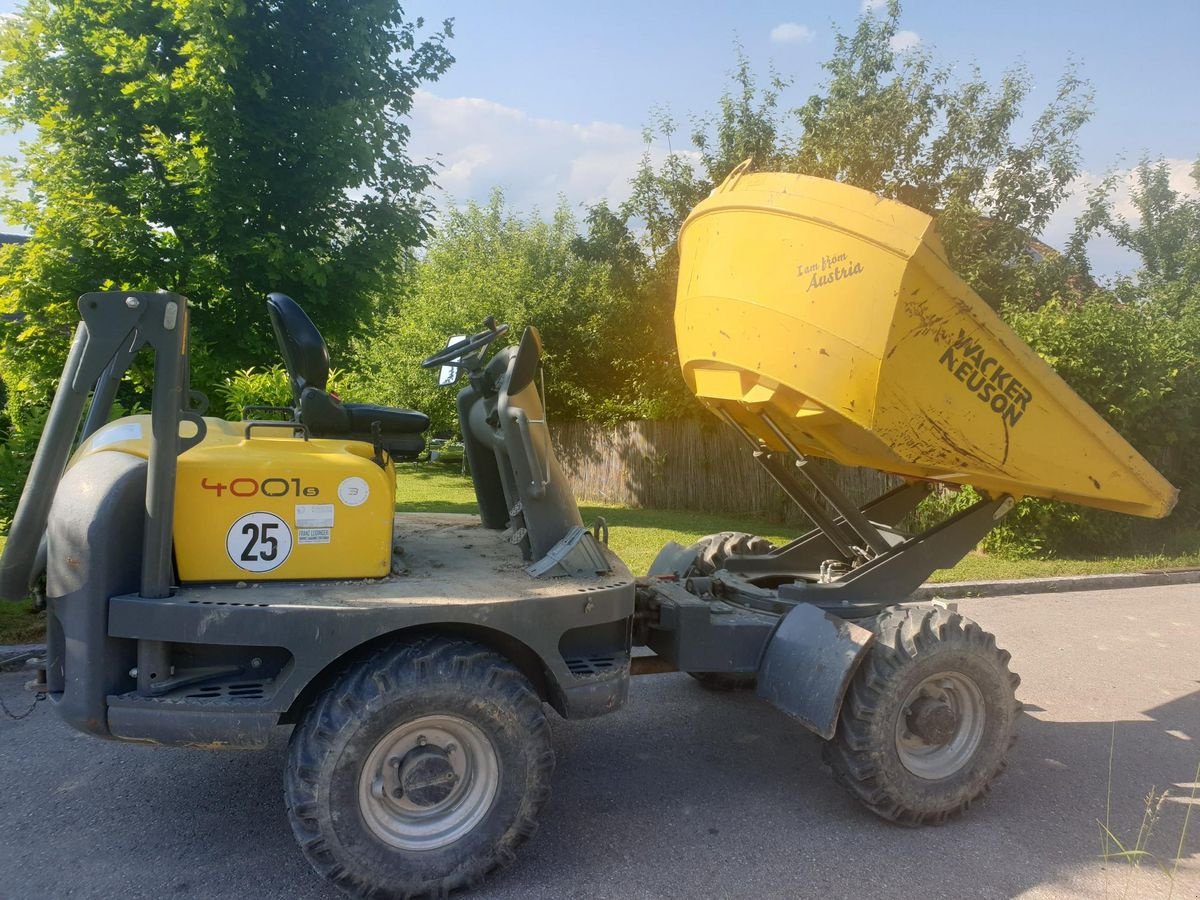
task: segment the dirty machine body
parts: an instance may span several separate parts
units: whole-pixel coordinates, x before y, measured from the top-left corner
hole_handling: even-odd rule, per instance
[[[708,688],[753,690],[825,741],[826,761],[848,792],[885,819],[908,825],[938,823],[966,809],[1002,770],[1018,714],[1007,652],[950,604],[904,602],[931,572],[961,560],[1025,492],[1155,516],[1171,508],[1173,490],[1084,405],[940,265],[930,224],[814,179],[754,175],[739,188],[737,172],[684,225],[676,322],[684,380],[812,522],[812,528],[779,548],[756,536],[724,531],[686,547],[671,542],[637,579],[607,546],[606,523],[585,524],[551,443],[543,395],[541,338],[534,327],[498,351],[508,328],[492,321],[424,360],[452,383],[479,515],[395,514],[396,462],[417,457],[429,419],[412,410],[347,403],[328,390],[328,353],[318,330],[291,298],[272,293],[267,306],[293,390],[291,406],[247,408],[237,423],[204,415],[207,400],[189,388],[187,300],[173,293],[101,292],[79,298],[80,322],[0,564],[0,597],[19,600],[32,593],[48,610],[48,651],[37,684],[71,726],[101,738],[207,748],[263,749],[276,727],[292,724],[284,789],[292,827],[313,869],[353,896],[443,895],[511,862],[547,795],[554,758],[544,704],[566,718],[596,717],[622,708],[632,675],[681,670]],[[968,357],[964,344],[1006,348],[1024,387],[989,412],[938,359]],[[1030,434],[1040,416],[1080,435],[1092,481],[1060,479]],[[979,502],[920,533],[905,529],[909,514],[938,483],[981,485]],[[865,503],[850,500],[815,459],[823,456],[896,473],[895,488]],[[154,356],[150,414],[109,420],[121,377],[141,352]],[[843,313],[858,294],[875,301],[873,325]],[[914,259],[928,270],[901,300]],[[911,421],[934,422],[939,439],[912,433]]]

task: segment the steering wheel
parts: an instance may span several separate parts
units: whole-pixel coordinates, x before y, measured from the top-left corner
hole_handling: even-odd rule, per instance
[[[482,349],[509,331],[509,325],[496,325],[493,316],[488,316],[484,322],[485,329],[440,351],[421,362],[419,367],[426,369],[449,364],[456,364],[465,356]]]

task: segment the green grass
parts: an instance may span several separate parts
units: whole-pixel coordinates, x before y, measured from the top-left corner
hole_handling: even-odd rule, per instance
[[[952,569],[936,571],[930,578],[931,582],[978,581],[1098,574],[1128,573],[1200,566],[1200,553],[1172,555],[1141,555],[1085,559],[1009,560],[973,552]]]
[[[45,612],[34,612],[31,600],[18,603],[0,601],[0,644],[10,644],[33,643],[43,640],[45,635]],[[7,540],[6,536],[0,535],[0,550],[2,550]]]
[[[584,523],[590,523],[597,516],[604,516],[610,527],[610,545],[636,575],[644,573],[663,545],[670,539],[687,546],[703,535],[725,530],[744,531],[761,535],[778,544],[797,536],[785,526],[753,517],[698,513],[689,511],[636,509],[611,505],[581,504]],[[953,568],[933,573],[931,582],[990,580],[1129,572],[1200,565],[1200,551],[1189,554],[1115,557],[1095,559],[1010,560],[973,553]],[[419,464],[398,467],[397,511],[402,512],[477,512],[471,480],[451,468]]]
[[[604,517],[610,528],[609,545],[636,575],[644,573],[664,544],[672,540],[688,545],[704,535],[724,530],[748,531],[762,535],[775,542],[784,542],[792,537],[778,524],[769,524],[751,517],[734,517],[667,510],[635,509],[613,505],[581,504],[581,514],[587,525],[600,516]],[[471,480],[451,470],[424,465],[398,467],[397,511],[402,512],[478,512]]]
[[[673,540],[686,546],[706,534],[727,530],[744,531],[761,535],[778,544],[791,539],[796,534],[782,525],[753,517],[671,510],[650,510],[600,504],[582,504],[581,511],[586,524],[603,515],[610,527],[610,545],[635,574],[643,574],[664,544]],[[1176,555],[1112,557],[1103,559],[1008,560],[977,554],[969,555],[953,569],[936,571],[930,581],[939,582],[1005,579],[1124,572],[1200,565],[1200,552]],[[471,481],[451,467],[426,464],[398,466],[397,512],[478,512]],[[14,604],[0,602],[0,644],[34,642],[44,638],[45,613],[35,613],[29,603]]]
[[[32,602],[11,603],[0,601],[0,644],[36,643],[43,640],[45,635],[45,614],[33,611]]]

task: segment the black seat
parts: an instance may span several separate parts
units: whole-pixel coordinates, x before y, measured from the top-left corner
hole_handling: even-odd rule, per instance
[[[270,317],[289,377],[294,403],[299,412],[299,419],[314,437],[345,438],[380,444],[395,459],[414,459],[424,448],[424,440],[420,436],[429,426],[429,417],[419,411],[363,404],[347,404],[327,390],[329,371],[328,350],[320,333],[300,305],[283,293],[270,293],[267,298]]]

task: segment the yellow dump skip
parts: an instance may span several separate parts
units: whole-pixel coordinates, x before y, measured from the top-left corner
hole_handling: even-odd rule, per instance
[[[735,173],[687,218],[680,237],[681,258],[675,321],[680,360],[686,382],[707,406],[731,417],[773,449],[785,450],[784,438],[802,452],[917,478],[972,485],[987,493],[1045,497],[1148,517],[1165,517],[1174,505],[1177,491],[1034,354],[949,267],[930,217],[906,206],[840,183],[798,175]]]

